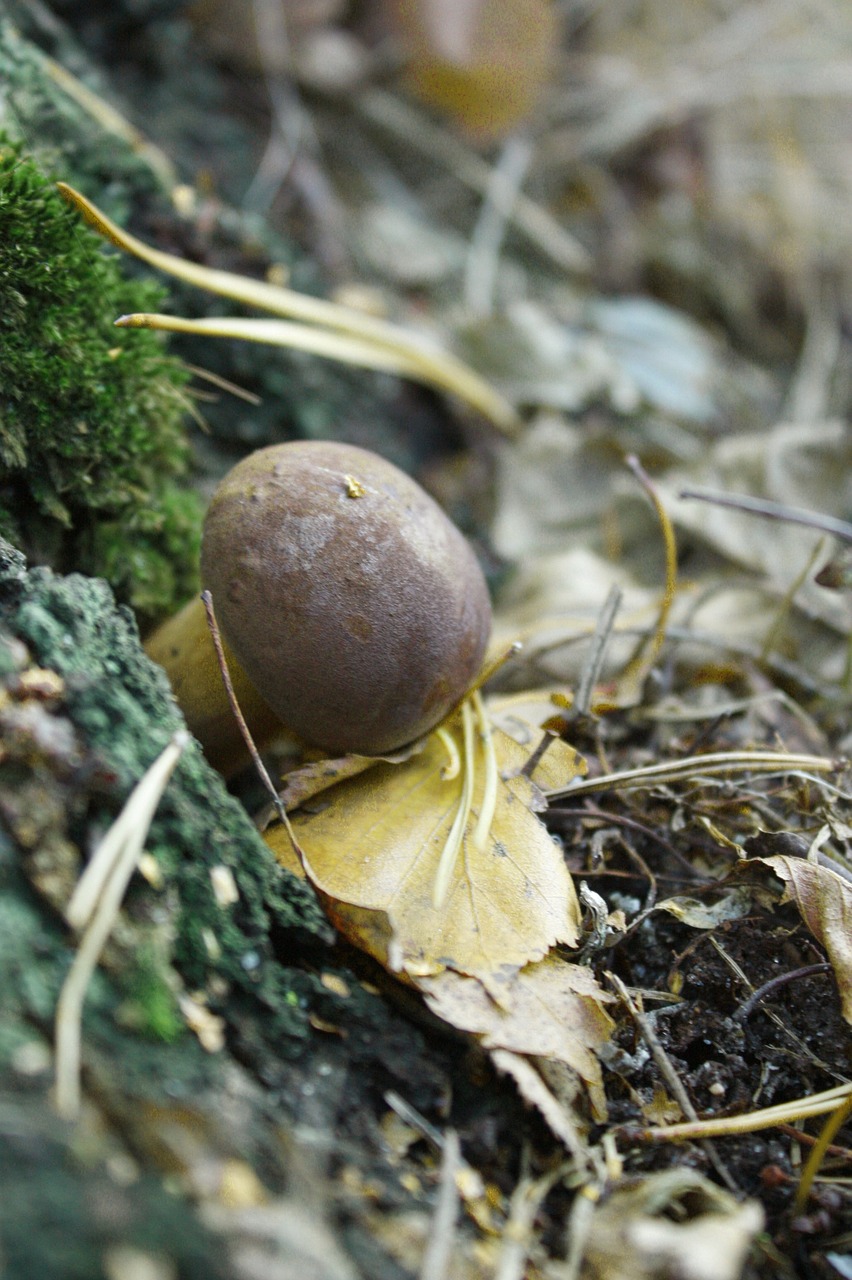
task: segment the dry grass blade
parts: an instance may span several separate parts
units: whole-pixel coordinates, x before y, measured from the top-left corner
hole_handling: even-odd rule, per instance
[[[232,336],[305,350],[354,363],[390,371],[432,385],[461,398],[503,431],[514,432],[520,423],[511,405],[462,361],[445,352],[432,349],[420,336],[339,304],[229,272],[204,267],[152,248],[123,230],[82,195],[64,182],[57,185],[62,195],[96,231],[118,247],[159,270],[205,290],[298,322],[287,324],[248,320],[192,321],[153,315],[122,317],[124,327],[172,328],[217,336]]]
[[[418,1280],[447,1280],[451,1273],[451,1261],[460,1199],[456,1179],[458,1173],[462,1166],[460,1142],[455,1130],[448,1130],[444,1136],[438,1198],[432,1222],[430,1238],[424,1255]]]
[[[80,1108],[80,1079],[81,1014],[87,987],[112,928],[129,881],[137,865],[155,812],[170,777],[190,739],[186,730],[176,733],[131,793],[121,813],[103,839],[69,904],[68,918],[80,927],[87,926],[59,997],[55,1019],[56,1064],[55,1104],[58,1112],[64,1119],[76,1119]]]
[[[568,786],[546,793],[549,801],[607,790],[617,790],[649,787],[735,773],[809,773],[826,774],[836,772],[841,766],[837,760],[816,755],[759,751],[734,751],[715,753],[605,774],[595,778],[577,779]]]
[[[677,1142],[745,1134],[834,1111],[838,1104],[852,1096],[852,1084],[847,1083],[813,1095],[739,1115],[631,1130],[631,1137],[650,1142],[665,1141]]]

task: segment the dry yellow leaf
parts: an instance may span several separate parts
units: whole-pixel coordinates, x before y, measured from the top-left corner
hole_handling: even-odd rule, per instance
[[[416,979],[451,969],[490,981],[494,975],[510,972],[541,958],[557,941],[571,945],[576,941],[580,914],[574,890],[560,850],[532,811],[544,804],[536,784],[520,772],[531,753],[500,732],[494,732],[494,747],[500,774],[490,828],[480,849],[473,835],[487,785],[487,773],[480,768],[475,777],[468,823],[440,907],[433,902],[437,870],[458,815],[464,774],[446,779],[446,745],[436,733],[428,738],[421,753],[400,764],[378,763],[358,776],[329,787],[291,818],[306,870],[334,923],[353,941],[399,973]],[[541,762],[547,785],[558,775],[563,784],[583,768],[582,760],[565,744],[555,740]],[[285,865],[294,865],[287,835],[277,826],[267,833],[267,840]],[[458,718],[446,726],[449,731],[459,728]]]
[[[595,1114],[600,1117],[607,1114],[597,1050],[610,1038],[613,1024],[602,1005],[612,998],[602,991],[590,970],[552,955],[542,961],[512,972],[494,975],[488,983],[448,971],[416,983],[432,1012],[457,1028],[477,1035],[485,1048],[509,1050],[533,1058],[554,1059],[569,1066],[582,1079],[589,1092]]]

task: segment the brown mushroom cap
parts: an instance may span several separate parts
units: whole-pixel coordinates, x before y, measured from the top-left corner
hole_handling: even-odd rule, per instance
[[[411,478],[381,457],[355,446],[320,441],[284,443],[251,453],[225,477],[214,496],[204,525],[201,578],[212,594],[221,630],[254,686],[284,723],[306,742],[331,752],[385,754],[413,741],[434,727],[466,692],[481,666],[491,626],[490,602],[482,572],[466,540],[440,508]]]

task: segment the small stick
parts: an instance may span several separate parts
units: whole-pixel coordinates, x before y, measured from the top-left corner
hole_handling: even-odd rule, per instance
[[[684,1141],[712,1137],[736,1136],[786,1124],[792,1121],[819,1115],[835,1110],[838,1101],[852,1096],[852,1085],[847,1083],[808,1097],[737,1115],[636,1129],[630,1126],[621,1126],[620,1131],[629,1132],[631,1139],[642,1141]]]
[[[664,1048],[647,1017],[641,1012],[622,981],[614,974],[610,972],[607,977],[631,1015],[672,1095],[689,1121],[699,1125],[699,1118],[685,1087],[676,1072]],[[718,1175],[733,1193],[738,1194],[739,1188],[711,1143],[705,1140],[703,1146]]]
[[[736,1022],[744,1022],[749,1016],[757,1004],[773,991],[790,982],[817,974],[832,971],[832,965],[826,962],[822,962],[799,968],[775,977],[756,989],[736,1012],[733,1017]]]
[[[623,590],[615,584],[611,588],[604,603],[599,612],[589,649],[582,670],[573,705],[565,720],[589,715],[591,709],[592,696],[595,686],[598,682],[608,646],[612,637],[615,619],[623,599]]]
[[[270,795],[274,807],[279,818],[287,833],[296,854],[301,858],[301,851],[281,797],[274,785],[262,760],[237,700],[224,652],[221,636],[215,615],[212,594],[209,590],[204,590],[201,595],[223,683],[230,707],[258,775]]]
[[[444,1136],[438,1198],[430,1226],[429,1239],[423,1256],[418,1280],[448,1280],[451,1273],[450,1266],[455,1239],[460,1197],[456,1180],[457,1174],[462,1166],[460,1143],[456,1130],[448,1129]]]
[[[852,524],[830,516],[747,495],[731,494],[710,490],[686,488],[680,491],[679,496],[683,500],[692,499],[787,523],[802,525],[834,536],[847,543],[852,543]]]
[[[623,591],[614,584],[599,612],[587,655],[583,665],[577,690],[572,707],[562,715],[565,725],[589,714],[593,691],[599,677],[608,645],[612,635],[615,619],[623,598]],[[558,735],[550,731],[545,731],[544,735],[523,766],[521,773],[531,779],[548,748]]]
[[[808,1200],[813,1182],[818,1173],[832,1140],[852,1114],[852,1097],[848,1097],[839,1103],[824,1125],[817,1141],[810,1153],[803,1169],[793,1205],[793,1212],[799,1214],[803,1212]]]
[[[655,511],[663,538],[665,554],[665,587],[653,633],[640,645],[636,654],[623,672],[620,683],[626,685],[638,684],[648,673],[658,656],[666,639],[667,625],[677,587],[677,549],[674,528],[658,490],[642,466],[637,456],[629,454],[624,461],[646,493]]]

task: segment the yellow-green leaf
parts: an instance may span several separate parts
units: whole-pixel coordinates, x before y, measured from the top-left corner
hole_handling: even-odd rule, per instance
[[[291,816],[306,871],[338,926],[356,943],[377,954],[392,970],[417,978],[450,969],[484,978],[540,960],[557,941],[572,945],[577,939],[580,909],[560,850],[531,809],[542,806],[541,792],[521,771],[531,753],[498,731],[494,743],[500,775],[491,827],[480,850],[473,836],[486,787],[484,768],[476,771],[469,822],[449,877],[443,905],[434,905],[436,873],[458,814],[463,776],[446,779],[447,753],[439,735],[430,735],[422,752],[402,764],[383,763],[323,791],[318,811],[299,810]],[[565,743],[554,742],[546,755],[548,782],[557,773],[566,781],[582,768],[581,760]],[[293,861],[286,834],[274,827],[266,837],[284,861]],[[386,918],[368,925],[370,912]],[[358,939],[358,928],[365,927],[370,938]]]

